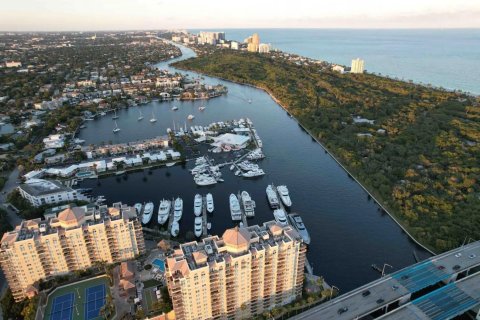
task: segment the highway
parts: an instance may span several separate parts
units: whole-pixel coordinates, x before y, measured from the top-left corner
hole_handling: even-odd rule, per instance
[[[480,240],[445,253],[435,256],[386,276],[363,286],[292,318],[298,320],[331,319],[354,319],[369,315],[373,312],[383,309],[390,304],[398,302],[402,305],[409,302],[411,294],[441,282],[447,283],[456,279],[456,275],[472,268],[480,266]],[[475,283],[480,287],[480,276],[472,278]]]

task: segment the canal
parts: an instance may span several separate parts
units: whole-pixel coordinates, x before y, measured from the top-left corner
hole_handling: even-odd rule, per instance
[[[118,134],[113,134],[114,122],[109,115],[87,123],[88,127],[80,132],[79,138],[86,140],[86,144],[108,142],[118,143],[144,139],[166,134],[166,129],[181,125],[205,125],[215,122],[248,117],[252,120],[263,142],[266,159],[259,163],[267,175],[252,181],[236,177],[226,167],[222,169],[225,182],[209,187],[197,187],[187,169],[193,165],[166,167],[133,173],[125,177],[109,177],[98,180],[85,180],[79,186],[93,188],[94,195],[104,195],[109,203],[121,201],[132,205],[136,202],[154,201],[155,212],[151,225],[155,224],[158,204],[161,199],[179,196],[184,199],[184,211],[180,226],[181,234],[194,229],[193,199],[196,193],[212,192],[216,209],[209,217],[212,227],[211,233],[221,235],[225,229],[234,226],[230,216],[228,196],[246,189],[256,202],[256,217],[248,221],[250,225],[274,219],[273,212],[268,208],[265,190],[268,183],[288,185],[293,204],[291,211],[301,215],[312,238],[308,254],[315,274],[324,276],[328,282],[337,286],[345,292],[378,278],[380,274],[371,268],[372,264],[382,265],[386,262],[394,267],[388,271],[397,270],[415,262],[413,251],[422,259],[430,254],[413,242],[389,216],[381,211],[365,192],[288,114],[263,91],[250,87],[226,82],[216,78],[202,76],[207,84],[225,84],[229,89],[228,95],[207,101],[191,101],[153,102],[137,107],[119,110],[117,122],[121,130]],[[171,61],[159,63],[157,67],[196,76],[192,73],[173,69],[167,64],[178,59],[186,59],[195,55],[192,50],[181,46],[183,56]],[[137,120],[140,107],[145,118],[142,122]],[[159,121],[152,124],[148,120],[154,114]],[[192,122],[187,120],[189,113],[196,117]],[[204,104],[207,109],[202,112],[197,109]],[[173,105],[178,106],[178,111],[171,111]]]

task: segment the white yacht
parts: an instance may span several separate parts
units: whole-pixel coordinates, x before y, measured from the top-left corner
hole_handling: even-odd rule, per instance
[[[199,111],[203,111],[207,108],[204,106],[200,106],[199,109]]]
[[[248,178],[260,176],[265,175],[265,172],[261,169],[255,169],[246,172],[242,174],[242,176]]]
[[[206,196],[207,211],[210,213],[212,213],[214,210],[214,204],[213,197],[211,193],[208,193]]]
[[[140,109],[139,110],[139,117],[136,119],[139,121],[143,120],[144,118],[142,113]]]
[[[281,199],[285,206],[290,207],[292,204],[289,194],[288,188],[284,185],[281,185],[277,187],[277,190],[279,194]]]
[[[196,237],[201,237],[203,229],[202,226],[202,217],[196,217],[194,223],[194,232]]]
[[[119,129],[117,122],[115,120],[115,128],[113,130],[114,133],[118,133],[120,131],[120,127]]]
[[[190,116],[189,114],[187,118],[188,120],[192,120],[196,117],[195,116],[194,117],[191,113]]]
[[[140,215],[142,213],[143,205],[140,203],[135,203],[134,206],[135,210],[136,208],[137,215]]]
[[[174,106],[170,109],[174,111],[178,110],[178,107],[177,106]]]
[[[160,202],[159,208],[158,211],[158,223],[161,225],[165,224],[165,223],[168,219],[171,207],[171,201],[169,200],[162,199]]]
[[[183,201],[181,198],[177,197],[175,200],[174,205],[174,221],[180,221],[181,217],[182,219],[183,207]]]
[[[289,218],[291,223],[295,228],[298,232],[306,244],[310,244],[311,239],[307,230],[300,215],[293,213],[288,215]]]
[[[254,217],[255,215],[255,210],[254,212],[255,206],[256,206],[255,201],[253,201],[247,191],[242,191],[241,195],[241,199],[244,211],[246,216],[249,217]]]
[[[201,215],[202,214],[202,210],[203,200],[201,195],[200,194],[196,194],[194,200],[194,213],[197,217]]]
[[[275,219],[280,225],[285,226],[288,224],[286,212],[282,209],[275,209],[274,211],[274,215]]]
[[[212,185],[217,183],[216,179],[211,176],[201,174],[194,177],[194,179],[195,183],[200,186],[205,186]]]
[[[179,225],[178,221],[173,221],[171,228],[171,234],[173,237],[177,237],[179,233]]]
[[[280,205],[279,200],[275,191],[273,185],[268,185],[266,189],[267,198],[271,208],[279,208]]]
[[[150,221],[152,217],[154,208],[154,204],[151,202],[149,202],[145,204],[144,209],[142,221],[143,224],[148,224]]]
[[[241,219],[241,212],[240,205],[238,199],[234,194],[230,194],[229,200],[230,204],[230,208],[232,220],[236,221],[240,221]]]

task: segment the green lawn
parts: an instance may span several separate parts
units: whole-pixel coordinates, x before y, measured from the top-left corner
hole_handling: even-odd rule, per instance
[[[85,320],[86,318],[85,314],[86,294],[87,288],[102,284],[105,284],[106,289],[106,293],[110,293],[109,281],[108,277],[104,276],[94,278],[86,281],[74,283],[69,285],[58,288],[51,293],[48,297],[47,301],[47,305],[45,311],[44,320],[51,320],[51,313],[52,309],[53,301],[56,297],[59,297],[69,293],[74,293],[74,298],[73,307],[72,320]],[[101,317],[97,317],[96,319],[101,319]]]

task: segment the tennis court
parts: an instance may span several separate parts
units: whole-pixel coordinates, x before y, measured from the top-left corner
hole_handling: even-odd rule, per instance
[[[44,320],[91,320],[102,319],[99,312],[106,303],[106,297],[109,291],[109,281],[107,277],[103,276],[75,283],[60,287],[54,290],[48,297],[44,315]]]
[[[106,299],[105,284],[101,284],[99,285],[93,286],[86,289],[86,294],[87,300],[85,310],[85,320],[91,320],[96,318],[100,316],[100,309],[105,305]]]
[[[56,297],[53,301],[52,312],[50,318],[52,320],[72,320],[73,307],[74,299],[74,293],[69,293],[61,296]]]

